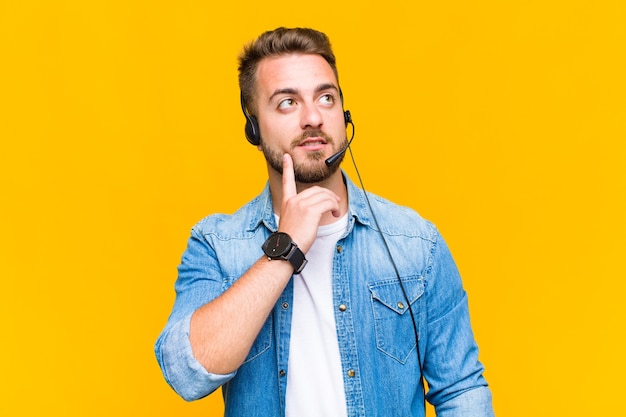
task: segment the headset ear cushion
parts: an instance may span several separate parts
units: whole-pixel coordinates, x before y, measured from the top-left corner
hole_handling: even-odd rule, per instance
[[[240,102],[242,111],[246,119],[245,130],[245,134],[248,141],[255,146],[260,144],[261,139],[259,126],[256,117],[248,113],[245,102],[244,97],[243,91],[240,91]]]
[[[260,145],[260,139],[259,128],[257,120],[255,116],[246,113],[246,119],[247,119],[245,127],[245,132],[247,140],[253,145]]]

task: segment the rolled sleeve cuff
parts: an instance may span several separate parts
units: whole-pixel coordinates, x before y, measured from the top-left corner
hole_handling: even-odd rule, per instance
[[[224,375],[209,373],[195,358],[192,351],[189,336],[191,315],[174,324],[167,333],[161,345],[161,365],[166,381],[185,401],[193,401],[207,396],[234,377],[236,372]]]
[[[466,391],[462,394],[455,397],[435,407],[437,416],[440,417],[494,417],[491,393],[488,387],[484,386]]]

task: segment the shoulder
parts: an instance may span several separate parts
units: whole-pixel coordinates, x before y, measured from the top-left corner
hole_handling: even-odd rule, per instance
[[[437,240],[438,232],[434,224],[422,217],[417,211],[412,208],[398,204],[371,192],[365,192],[345,176],[345,180],[348,190],[351,212],[359,223],[374,230],[378,230],[390,236],[397,236],[416,237],[432,241],[433,242]]]
[[[435,225],[430,221],[422,217],[417,211],[410,207],[400,205],[380,196],[368,192],[367,195],[376,219],[374,222],[374,227],[377,219],[378,225],[383,233],[390,235],[401,235],[409,237],[418,237],[435,242],[437,239],[438,231]]]
[[[263,214],[266,210],[267,203],[270,196],[264,192],[243,206],[232,214],[215,213],[207,216],[193,226],[192,232],[205,238],[211,237],[220,240],[227,240],[235,238],[248,238],[256,234],[259,226],[265,218]],[[271,208],[271,199],[268,204]]]

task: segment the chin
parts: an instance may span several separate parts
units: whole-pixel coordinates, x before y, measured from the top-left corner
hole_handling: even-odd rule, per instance
[[[294,177],[297,182],[305,184],[313,184],[325,181],[334,175],[337,171],[339,167],[338,163],[330,167],[326,166],[324,159],[320,159],[319,162],[313,165],[309,164],[304,168],[302,165],[294,166]]]

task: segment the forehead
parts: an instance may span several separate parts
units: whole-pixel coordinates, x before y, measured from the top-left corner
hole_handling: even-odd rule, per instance
[[[257,69],[257,80],[256,87],[259,98],[266,98],[278,89],[293,89],[305,92],[323,83],[331,84],[337,87],[337,79],[331,67],[322,56],[310,54],[291,54],[282,56],[265,58],[261,60]]]

